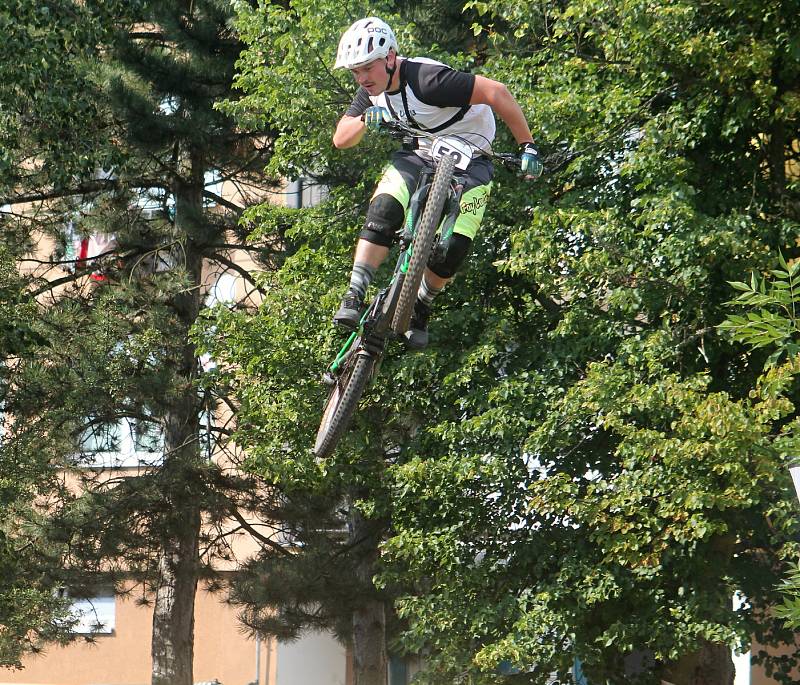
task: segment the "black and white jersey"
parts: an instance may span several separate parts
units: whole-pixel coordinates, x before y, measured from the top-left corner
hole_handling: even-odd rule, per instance
[[[459,135],[474,145],[486,149],[494,138],[496,129],[493,111],[485,104],[469,105],[475,82],[475,75],[457,71],[437,61],[425,58],[402,59],[399,66],[401,87],[399,91],[386,92],[374,97],[369,95],[365,89],[360,87],[346,114],[350,116],[361,116],[370,105],[382,106],[391,112],[394,117],[415,128],[442,135],[451,134]],[[428,139],[420,139],[418,153],[425,157],[430,144]]]

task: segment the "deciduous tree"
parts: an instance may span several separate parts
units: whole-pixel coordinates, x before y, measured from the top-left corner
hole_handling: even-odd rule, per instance
[[[220,318],[248,420],[241,439],[250,452],[252,470],[281,482],[297,480],[346,492],[357,485],[362,513],[384,523],[380,587],[400,615],[406,649],[428,654],[428,682],[495,682],[502,663],[522,670],[517,679],[545,683],[554,670],[564,675],[578,656],[590,680],[671,679],[676,683],[731,682],[730,650],[755,635],[764,645],[782,641],[788,633],[768,615],[782,567],[795,552],[793,507],[781,455],[782,427],[793,418],[793,391],[783,378],[756,386],[762,361],[735,348],[715,328],[728,314],[729,285],[743,270],[764,268],[776,248],[795,258],[799,219],[797,181],[785,172],[798,156],[798,16],[794,2],[672,3],[571,1],[566,3],[471,2],[458,40],[430,48],[417,44],[417,35],[446,35],[429,26],[419,33],[404,13],[413,3],[390,3],[346,9],[322,0],[310,0],[242,15],[247,51],[239,84],[247,91],[238,115],[272,110],[282,101],[275,170],[306,170],[332,186],[326,205],[296,215],[289,236],[296,250],[273,279],[263,311],[254,319]],[[341,450],[322,464],[309,455],[323,392],[314,383],[339,339],[327,323],[346,278],[350,247],[385,147],[378,137],[344,153],[330,150],[329,134],[352,93],[352,84],[328,71],[338,33],[355,18],[375,12],[396,26],[403,54],[428,54],[506,82],[524,105],[550,170],[542,184],[531,188],[499,175],[487,217],[465,271],[437,302],[431,348],[423,356],[390,352]],[[651,660],[648,674],[632,676],[625,660],[635,651]],[[253,218],[268,227],[282,218],[264,209]],[[749,601],[734,611],[730,600],[737,591]]]

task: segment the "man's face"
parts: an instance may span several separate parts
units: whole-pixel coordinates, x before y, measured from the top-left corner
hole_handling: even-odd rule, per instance
[[[380,58],[361,66],[350,69],[350,70],[359,86],[365,88],[369,95],[374,96],[380,95],[386,88],[388,79],[387,70],[387,58]]]

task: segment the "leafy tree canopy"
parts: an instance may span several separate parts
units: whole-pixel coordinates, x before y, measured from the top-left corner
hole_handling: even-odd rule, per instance
[[[459,24],[407,2],[343,5],[311,0],[278,5],[240,5],[240,27],[248,46],[238,83],[246,95],[232,110],[246,122],[270,112],[280,129],[271,169],[291,176],[301,172],[330,186],[330,199],[321,207],[288,214],[264,207],[250,216],[257,227],[286,221],[294,253],[267,282],[270,295],[254,319],[222,314],[215,320],[247,420],[240,437],[250,452],[251,468],[268,478],[342,493],[357,484],[363,512],[386,522],[381,586],[399,613],[406,649],[429,652],[429,682],[449,682],[469,674],[473,682],[493,682],[502,661],[534,670],[530,682],[544,682],[551,671],[565,672],[578,655],[590,678],[622,682],[625,656],[642,649],[655,659],[654,680],[677,671],[692,654],[709,645],[738,646],[754,633],[765,644],[787,636],[767,615],[783,563],[796,554],[793,506],[783,460],[794,441],[797,389],[789,366],[758,381],[764,359],[718,334],[733,280],[768,267],[775,249],[796,258],[800,210],[797,173],[800,46],[797,2],[670,2],[575,0],[561,3],[467,2]],[[355,17],[377,13],[395,26],[404,55],[425,54],[506,82],[523,105],[550,169],[542,183],[527,187],[499,172],[488,215],[465,270],[437,303],[432,346],[423,356],[390,352],[341,451],[322,464],[309,452],[323,396],[315,382],[340,338],[327,324],[349,270],[349,252],[387,143],[372,136],[354,150],[334,151],[329,136],[354,89],[349,75],[329,73],[338,35]],[[738,590],[750,602],[733,611],[730,597]]]

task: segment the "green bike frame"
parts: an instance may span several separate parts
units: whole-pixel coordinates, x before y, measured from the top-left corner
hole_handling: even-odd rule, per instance
[[[412,254],[412,245],[417,221],[424,206],[433,170],[426,170],[421,176],[419,185],[411,198],[406,216],[401,243],[401,250],[393,276],[388,287],[380,292],[362,316],[357,330],[352,332],[326,371],[326,376],[337,374],[357,339],[365,335],[365,325],[377,302],[383,300],[395,285],[400,283],[408,270]],[[458,182],[451,192],[443,219],[438,230],[438,239],[435,249],[442,245],[452,234],[458,214],[462,185]],[[378,331],[376,336],[385,337],[383,332]]]

